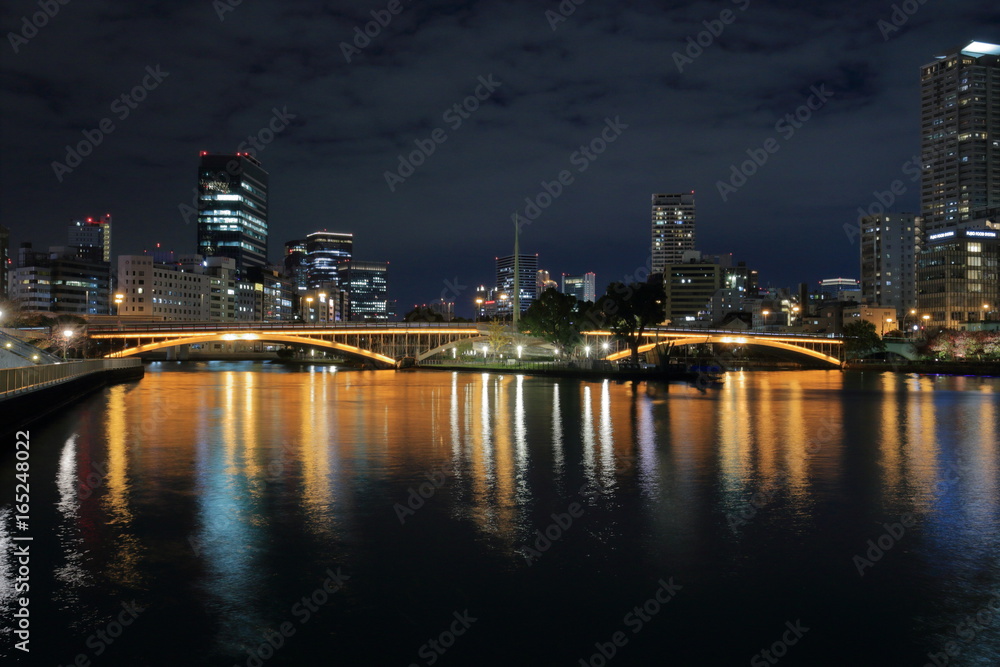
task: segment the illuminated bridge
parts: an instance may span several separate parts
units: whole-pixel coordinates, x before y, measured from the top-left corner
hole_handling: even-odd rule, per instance
[[[399,358],[412,357],[419,361],[452,348],[465,341],[478,342],[487,340],[485,326],[468,323],[397,323],[295,322],[178,323],[165,322],[160,323],[89,326],[88,331],[90,339],[110,341],[112,351],[105,357],[122,357],[142,354],[170,347],[211,343],[243,341],[295,345],[327,349],[380,364],[394,365]]]
[[[800,361],[820,362],[833,366],[840,366],[844,358],[843,341],[842,337],[827,337],[811,334],[770,333],[655,327],[644,332],[638,352],[645,353],[658,346],[671,345],[675,347],[702,344],[763,347],[789,354]],[[585,333],[586,344],[597,350],[608,350],[603,356],[610,361],[628,357],[631,351],[622,348],[620,342],[615,348],[608,331],[590,331]]]
[[[419,362],[464,343],[473,343],[477,348],[490,343],[486,323],[308,323],[298,322],[164,323],[91,325],[88,331],[90,338],[109,342],[111,350],[106,357],[126,357],[177,346],[224,342],[249,341],[325,348],[381,364],[393,364],[403,357],[412,357]],[[655,327],[644,332],[639,352],[644,354],[658,345],[670,344],[676,346],[702,344],[759,346],[792,354],[800,360],[839,366],[843,358],[843,339],[802,334],[752,333]],[[627,357],[630,352],[607,331],[590,331],[585,333],[585,344],[607,360],[615,360]]]

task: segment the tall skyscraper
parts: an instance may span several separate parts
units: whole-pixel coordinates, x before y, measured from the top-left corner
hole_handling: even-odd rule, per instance
[[[242,275],[251,267],[264,268],[267,264],[268,220],[268,174],[257,159],[248,153],[224,154],[212,154],[201,152],[198,179],[199,202],[198,221],[198,253],[206,257],[228,257],[235,260],[237,272]]]
[[[388,297],[388,262],[370,262],[347,259],[337,264],[336,269],[339,274],[338,282],[341,290],[346,291],[348,304],[346,318],[352,321],[387,321],[393,314]]]
[[[537,285],[538,255],[520,254],[518,264],[519,277],[516,281],[519,287],[519,300],[521,313],[525,312],[537,297]],[[496,286],[500,300],[498,310],[499,315],[509,315],[513,313],[514,275],[514,254],[496,258]]]
[[[596,302],[596,274],[591,272],[580,275],[573,276],[562,274],[562,293],[575,296],[578,301],[587,302]]]
[[[68,227],[68,237],[69,245],[80,249],[80,255],[86,256],[90,259],[97,261],[111,262],[112,223],[110,214],[106,214],[97,218],[91,217],[73,221]]]
[[[935,57],[935,61],[921,67],[921,151],[923,162],[921,190],[921,208],[927,231],[933,232],[980,216],[982,210],[1000,207],[1000,45],[973,41],[961,48],[955,48]]]
[[[862,299],[869,304],[896,308],[898,317],[916,306],[916,256],[921,250],[922,218],[912,213],[888,214],[863,217],[861,221],[861,285]]]
[[[669,194],[652,194],[652,273],[662,273],[665,266],[682,263],[683,252],[695,249],[695,199],[694,190],[689,193]]]
[[[345,260],[350,260],[353,255],[353,233],[319,231],[307,235],[306,240],[307,283],[310,289],[316,289],[333,286],[338,286],[338,265]]]

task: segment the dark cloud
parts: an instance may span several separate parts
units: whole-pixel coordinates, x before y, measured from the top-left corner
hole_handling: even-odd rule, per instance
[[[800,2],[583,3],[552,31],[545,12],[559,7],[553,2],[411,2],[346,63],[341,46],[389,3],[245,1],[220,16],[211,0],[133,3],[70,2],[16,53],[5,43],[0,203],[15,240],[45,245],[65,243],[64,224],[75,216],[110,211],[116,216],[115,253],[135,252],[159,242],[182,253],[195,250],[195,229],[178,213],[179,204],[190,204],[199,150],[229,151],[267,125],[276,108],[297,116],[259,155],[271,175],[271,257],[277,260],[283,241],[322,228],[355,232],[358,257],[391,261],[394,294],[405,307],[440,296],[447,280],[470,286],[493,279],[493,257],[511,250],[513,226],[509,216],[564,169],[573,169],[575,181],[524,233],[522,249],[540,253],[541,265],[554,273],[596,271],[600,284],[633,273],[648,258],[650,193],[697,190],[700,247],[707,252],[732,252],[760,269],[763,280],[779,286],[858,272],[857,249],[842,231],[918,150],[918,68],[942,50],[969,40],[1000,40],[999,12],[973,0],[927,4],[885,41],[877,23],[893,12],[889,2],[804,3]],[[774,132],[777,120],[803,103],[814,86],[824,84],[835,94],[741,189],[722,202],[715,184]],[[406,182],[390,192],[383,175],[436,128],[445,128],[447,139]],[[60,184],[50,165],[107,116],[116,129]],[[574,171],[570,156],[616,116],[629,127],[583,172]],[[442,114],[474,93],[480,76],[492,75],[503,85],[455,130]],[[123,120],[112,111],[114,101],[142,82],[148,65],[170,74]],[[736,18],[679,73],[674,60],[725,8]],[[13,0],[0,9],[4,31],[19,31],[22,17],[38,10],[36,2]],[[899,206],[907,211],[918,205],[914,183]]]

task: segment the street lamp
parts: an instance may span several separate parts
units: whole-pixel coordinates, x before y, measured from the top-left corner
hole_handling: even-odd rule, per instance
[[[886,323],[892,324],[891,323],[893,322],[893,318],[889,317],[891,318],[883,318],[881,335],[884,337],[885,333],[885,327]]]
[[[520,360],[522,356],[523,347],[521,344],[516,347],[518,358]]]
[[[989,308],[989,304],[983,304],[982,309],[983,307],[983,316],[982,320],[985,324],[987,317],[987,313]]]
[[[64,338],[63,353],[63,360],[66,361],[67,357],[67,353],[70,341],[74,334],[74,330],[66,328],[61,332]]]
[[[589,346],[585,346],[585,353],[588,359],[591,349],[591,347]]]
[[[306,321],[313,321],[312,308],[312,304],[315,298],[311,297],[306,297],[307,306]]]
[[[767,319],[770,314],[770,310],[765,309],[763,310],[762,311],[762,327],[765,331],[766,329],[767,323]]]

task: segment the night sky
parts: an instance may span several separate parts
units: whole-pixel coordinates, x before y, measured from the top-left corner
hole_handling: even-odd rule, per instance
[[[390,289],[401,314],[415,304],[444,296],[467,305],[476,284],[493,280],[495,256],[512,251],[513,216],[565,170],[572,179],[523,232],[520,246],[554,274],[596,271],[599,290],[613,279],[643,277],[649,253],[650,193],[697,191],[699,250],[733,254],[759,270],[763,284],[782,286],[859,273],[857,244],[843,231],[897,178],[907,187],[892,210],[915,211],[919,187],[904,167],[919,150],[919,67],[945,49],[972,41],[1000,42],[1000,8],[984,0],[907,1],[912,17],[886,2],[581,2],[327,2],[242,0],[146,2],[69,1],[40,30],[24,29],[22,18],[40,11],[37,1],[12,0],[2,5],[3,98],[2,219],[16,244],[64,245],[70,219],[109,212],[114,216],[114,254],[139,252],[158,243],[181,254],[196,251],[196,219],[183,211],[192,205],[199,151],[231,152],[265,128],[276,129],[271,143],[241,147],[256,154],[270,174],[270,260],[279,261],[284,241],[321,229],[355,233],[355,258],[390,261]],[[779,149],[724,201],[717,184],[771,138]],[[445,138],[404,181],[387,184],[386,171],[399,173],[399,158],[435,141]],[[101,140],[72,172],[53,168],[86,133]],[[809,100],[817,89],[825,93],[799,126],[775,124]],[[604,133],[593,160],[578,152]],[[472,114],[453,110],[479,91]],[[137,86],[143,100],[121,99]],[[370,23],[368,42],[354,37]],[[388,25],[373,23],[375,10]]]

